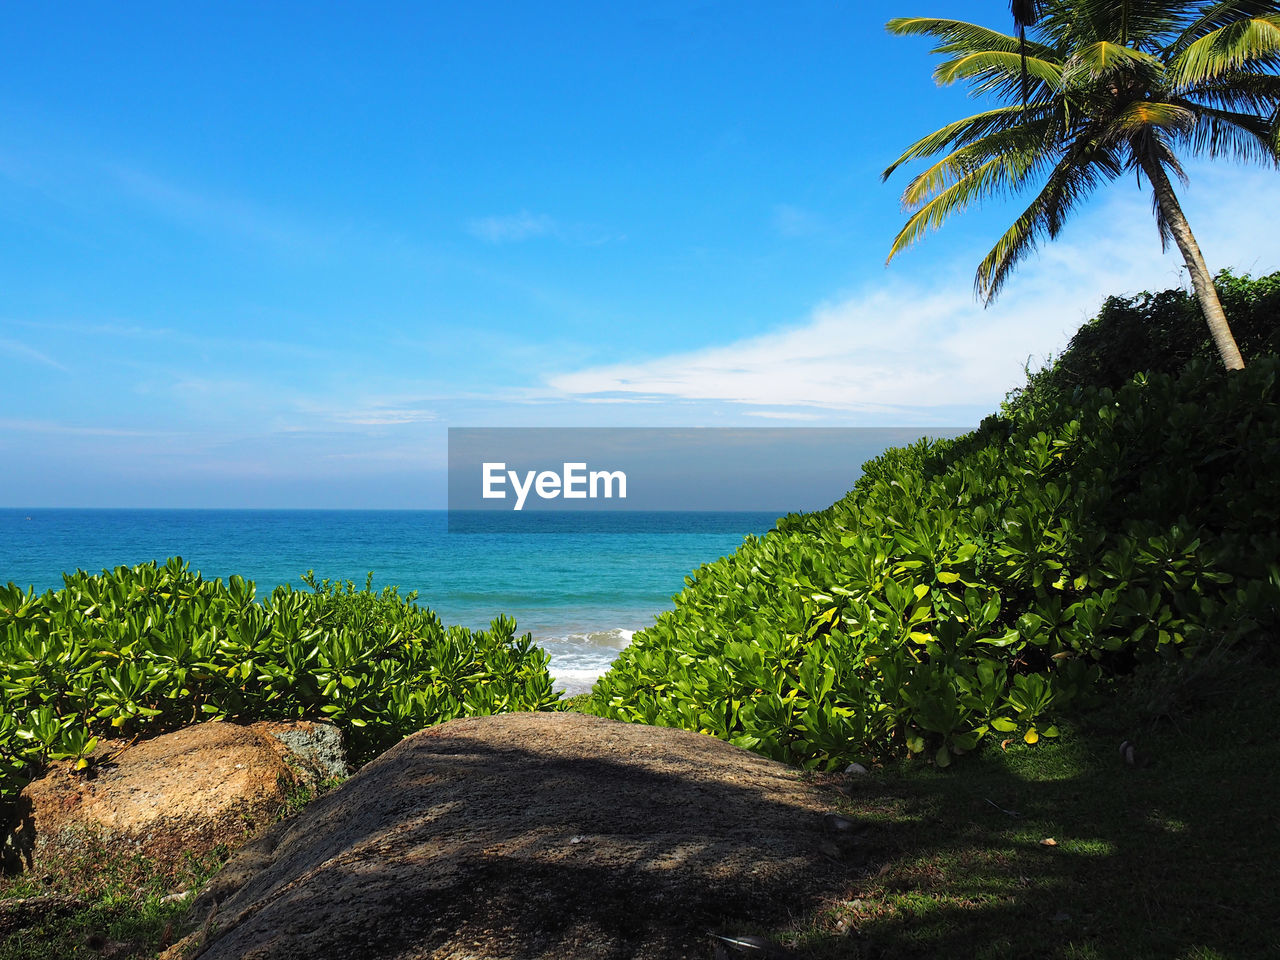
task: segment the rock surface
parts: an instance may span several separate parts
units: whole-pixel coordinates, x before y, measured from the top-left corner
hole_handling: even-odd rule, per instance
[[[332,725],[306,722],[258,724],[249,727],[214,720],[134,744],[103,743],[94,754],[99,761],[87,774],[72,772],[69,763],[54,764],[43,777],[29,784],[18,798],[16,828],[8,835],[6,854],[26,868],[55,874],[63,863],[74,862],[88,843],[99,844],[107,855],[143,854],[162,866],[178,866],[186,854],[202,855],[223,844],[233,848],[257,829],[275,821],[286,806],[290,792],[301,786],[313,786],[335,775],[341,753],[341,736]]]
[[[344,785],[247,845],[201,893],[188,919],[199,931],[168,954],[213,960],[285,958],[689,958],[715,955],[711,932],[743,933],[815,907],[823,896],[840,889],[858,859],[856,838],[824,829],[824,817],[839,802],[830,783],[706,736],[567,713],[539,713],[457,720],[416,734],[385,753]]]

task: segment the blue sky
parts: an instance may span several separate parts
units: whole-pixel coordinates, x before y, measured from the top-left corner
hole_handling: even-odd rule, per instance
[[[0,85],[0,505],[441,507],[447,426],[961,426],[974,423],[1019,382],[1023,364],[1057,350],[1106,295],[1181,283],[1178,258],[1161,255],[1146,196],[1129,181],[1113,185],[984,312],[971,299],[971,270],[1012,211],[998,206],[958,219],[886,268],[883,255],[900,222],[899,183],[881,184],[878,174],[908,142],[969,108],[961,91],[934,88],[927,42],[886,36],[883,21],[899,13],[942,14],[1006,25],[1005,2],[518,4],[24,4],[7,11]],[[1272,171],[1195,167],[1183,199],[1211,266],[1263,272],[1280,267],[1280,241],[1269,220],[1280,207],[1280,178]]]

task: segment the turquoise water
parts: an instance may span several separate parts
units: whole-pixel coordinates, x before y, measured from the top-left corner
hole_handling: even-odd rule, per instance
[[[736,549],[745,534],[766,532],[775,522],[777,513],[691,514],[678,532],[637,532],[606,534],[448,534],[446,511],[122,510],[0,510],[0,581],[43,589],[61,587],[61,572],[81,569],[92,571],[179,556],[210,579],[238,574],[257,583],[261,595],[280,583],[302,586],[299,576],[312,569],[318,578],[352,579],[362,586],[371,570],[375,586],[394,585],[419,592],[419,602],[434,609],[445,622],[483,628],[498,612],[510,615],[552,655],[552,673],[567,692],[584,691],[640,629],[669,605],[691,571]],[[654,517],[653,530],[671,530],[671,517]]]

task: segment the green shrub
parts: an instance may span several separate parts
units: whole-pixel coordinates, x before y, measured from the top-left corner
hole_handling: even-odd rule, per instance
[[[237,578],[207,581],[175,557],[162,566],[153,563],[92,575],[82,572],[64,576],[64,588],[37,596],[12,584],[0,589],[0,788],[7,797],[50,759],[69,759],[85,765],[100,736],[145,736],[201,720],[330,719],[345,730],[354,760],[363,760],[415,730],[456,717],[549,708],[557,701],[547,669],[548,656],[526,635],[516,638],[514,621],[498,616],[486,632],[443,626],[435,614],[389,588],[381,592],[306,577],[310,592],[280,586],[259,603],[253,583]]]
[[[1275,630],[1280,599],[1280,407],[1276,391],[1280,361],[1270,356],[1231,376],[1198,360],[1180,374],[1139,375],[1120,386],[1030,391],[969,437],[891,450],[868,464],[852,493],[822,513],[789,516],[763,538],[749,537],[735,554],[695,571],[671,610],[638,636],[595,687],[593,711],[614,718],[704,731],[778,759],[825,768],[889,753],[926,753],[942,765],[986,739],[1054,737],[1053,716],[1097,697],[1111,678],[1146,660],[1184,657],[1208,645]]]
[[[1027,385],[1011,394],[1006,409],[1034,399],[1068,399],[1076,387],[1119,387],[1138,373],[1178,373],[1194,360],[1214,361],[1218,357],[1195,296],[1180,288],[1153,294],[1108,298],[1097,316],[1081,326],[1065,351],[1054,361],[1037,372],[1029,372]],[[1222,271],[1214,281],[1240,350],[1247,361],[1280,352],[1280,272],[1254,279]]]

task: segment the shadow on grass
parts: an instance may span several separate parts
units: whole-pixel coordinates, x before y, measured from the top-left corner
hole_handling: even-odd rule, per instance
[[[1020,744],[960,762],[951,772],[921,770],[863,780],[852,789],[852,808],[874,821],[885,850],[885,872],[857,885],[801,936],[803,954],[819,957],[1098,957],[1280,957],[1280,835],[1275,804],[1280,794],[1280,738],[1274,711],[1277,689],[1274,668],[1256,666],[1225,684],[1184,723],[1147,729],[1143,740],[1151,765],[1130,768],[1120,757],[1121,729],[1096,726],[1059,743],[1033,748]]]

